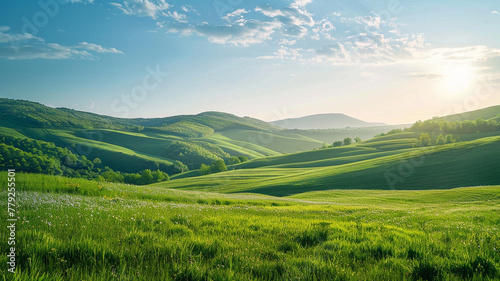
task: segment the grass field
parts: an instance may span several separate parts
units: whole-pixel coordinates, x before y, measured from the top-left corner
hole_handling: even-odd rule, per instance
[[[387,145],[403,144],[409,141],[403,136],[382,137],[357,145],[311,151],[256,159],[228,167],[229,171],[200,177],[194,172],[185,176],[181,175],[170,182],[156,184],[163,187],[216,192],[248,192],[279,196],[286,196],[310,191],[340,189],[391,189],[408,190],[453,188],[465,186],[500,184],[498,173],[500,166],[497,155],[500,150],[500,136],[479,138],[474,140],[423,148],[414,148],[402,147],[387,149]]]
[[[15,280],[465,280],[498,280],[500,267],[500,186],[492,186],[420,191],[345,190],[309,192],[281,198],[252,194],[224,194],[174,190],[153,186],[140,187],[30,174],[17,174],[18,199],[20,203],[17,233],[18,249],[18,270]],[[12,275],[3,272],[4,280],[11,280]],[[7,243],[1,243],[1,251],[7,252]],[[1,264],[7,263],[4,254],[0,259]],[[2,241],[6,241],[6,233],[1,231]],[[0,172],[0,178],[6,178],[6,173]],[[1,200],[1,205],[4,209],[7,201]],[[1,191],[2,198],[6,197],[5,190]]]

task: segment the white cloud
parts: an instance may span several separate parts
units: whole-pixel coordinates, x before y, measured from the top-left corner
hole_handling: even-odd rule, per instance
[[[280,45],[294,45],[298,42],[295,40],[282,39],[277,43]]]
[[[179,22],[187,22],[187,18],[186,15],[178,13],[179,12],[173,11],[169,11],[165,14],[169,17],[170,17]]]
[[[313,0],[297,0],[291,4],[291,7],[303,7],[313,2]]]
[[[500,15],[500,12],[496,11],[492,11],[491,14],[495,14]]]
[[[478,45],[479,46],[474,46],[455,48],[436,48],[425,50],[418,50],[414,52],[415,57],[416,59],[436,61],[456,62],[465,63],[471,63],[484,61],[490,58],[496,57],[500,57],[500,49],[490,48],[486,46]]]
[[[204,23],[199,25],[179,24],[171,24],[167,26],[169,32],[180,33],[184,35],[188,35],[195,34],[207,37],[210,42],[220,44],[229,44],[239,46],[248,46],[252,44],[260,43],[271,38],[271,35],[274,33],[278,23],[272,22],[264,22],[253,20],[249,20],[245,22],[235,25],[214,26]]]
[[[297,60],[302,60],[302,53],[303,49],[298,48],[296,49],[284,46],[279,46],[281,47],[277,50],[276,50],[272,56],[262,56],[258,58],[265,59],[278,59]]]
[[[77,3],[90,4],[94,3],[94,0],[66,0],[67,2],[72,3]]]
[[[444,77],[440,74],[432,73],[420,72],[416,72],[414,73],[409,73],[407,76],[411,78],[425,80],[431,80],[438,79]]]
[[[313,27],[315,22],[312,15],[300,6],[293,6],[293,3],[292,6],[285,8],[274,8],[269,5],[262,5],[255,8],[255,11],[259,12],[264,15],[280,23],[281,33],[286,36],[298,37],[299,38],[304,37],[307,33],[308,30],[307,27]]]
[[[375,16],[369,15],[365,17],[357,17],[356,20],[358,23],[363,24],[363,23],[367,26],[372,27],[377,29],[380,28],[380,25],[382,21],[380,16]]]
[[[313,29],[314,33],[312,38],[328,43],[319,48],[316,48],[314,61],[327,62],[344,65],[351,64],[368,64],[372,65],[396,63],[405,60],[413,59],[414,52],[425,47],[425,40],[422,34],[402,34],[398,31],[394,33],[394,28],[398,25],[392,20],[387,22],[382,20],[378,15],[373,14],[365,17],[344,18],[332,17],[333,23],[328,22],[324,20],[322,26],[318,24],[317,28]],[[335,32],[338,28],[342,32]]]
[[[225,25],[214,25],[207,22],[196,22],[195,18],[190,18],[173,10],[173,6],[162,0],[129,0],[109,3],[127,15],[150,17],[157,20],[156,24],[159,29],[165,29],[169,33],[178,33],[182,36],[198,35],[206,37],[210,42],[218,44],[229,44],[239,46],[247,46],[275,39],[280,40],[286,37],[303,38],[314,25],[313,17],[304,7],[313,1],[309,0],[298,0],[283,8],[274,8],[269,5],[258,6],[253,11],[239,8],[221,17],[229,23]],[[184,5],[179,7],[179,11],[187,12],[196,12],[192,7]],[[321,28],[326,32],[329,26],[325,25]],[[293,39],[288,41],[296,43]]]
[[[23,45],[15,47],[9,46],[0,46],[0,58],[15,59],[59,59],[82,58],[92,58],[91,54],[85,51],[81,51],[57,44],[53,43],[44,43],[46,44],[28,45]]]
[[[276,49],[260,58],[273,59],[283,59],[306,60],[346,65],[358,64],[371,65],[390,64],[421,60],[440,61],[458,61],[473,62],[483,60],[500,55],[499,51],[485,46],[476,46],[460,48],[432,48],[425,42],[424,34],[402,34],[396,18],[385,19],[369,10],[365,12],[366,16],[357,16],[349,18],[337,12],[331,13],[325,18],[315,18],[306,8],[313,0],[295,0],[286,7],[275,7],[268,4],[256,6],[253,10],[238,8],[226,14],[221,18],[228,23],[221,25],[215,25],[208,22],[196,21],[196,17],[188,13],[197,12],[190,6],[186,5],[177,7],[182,14],[176,11],[164,0],[120,0],[122,1],[109,3],[118,8],[125,14],[152,18],[156,19],[158,29],[163,29],[170,33],[177,33],[182,36],[196,35],[206,37],[208,41],[217,44],[225,44],[244,47],[265,42],[275,45]],[[414,74],[414,76],[429,79],[432,75],[425,76]],[[98,49],[84,50],[98,52]]]
[[[243,18],[243,16],[241,15],[248,13],[248,11],[242,8],[243,9],[238,9],[232,12],[227,14],[226,16],[222,17],[222,19],[224,19],[229,22],[231,22],[232,18],[236,17]]]
[[[83,42],[75,46],[65,46],[54,43],[47,43],[41,38],[33,36],[30,34],[18,34],[4,33],[10,31],[10,27],[2,26],[0,28],[0,58],[15,59],[93,59],[98,58],[93,54],[98,53],[103,53],[122,54],[124,53],[114,48],[106,48],[96,44]]]
[[[22,34],[12,34],[4,33],[10,30],[10,27],[6,26],[0,26],[0,43],[9,43],[16,44],[16,42],[29,40],[33,40],[44,41],[40,38],[32,35],[28,33]]]
[[[154,1],[144,0],[132,0],[130,1],[124,1],[123,4],[114,2],[110,2],[111,5],[116,7],[120,10],[127,15],[135,15],[145,17],[150,17],[154,19],[161,15],[168,15],[163,12],[171,6],[164,0],[158,0]]]
[[[93,51],[99,53],[108,53],[119,54],[123,54],[123,52],[118,50],[114,48],[105,48],[99,45],[85,42],[83,42],[78,44],[78,48],[81,48],[89,51]]]
[[[335,29],[334,25],[329,21],[330,20],[324,19],[317,23],[316,22],[316,27],[311,31],[313,31],[313,35],[311,37],[312,39],[319,40],[322,38],[328,39],[329,40],[333,40],[334,38],[332,33],[336,30]]]

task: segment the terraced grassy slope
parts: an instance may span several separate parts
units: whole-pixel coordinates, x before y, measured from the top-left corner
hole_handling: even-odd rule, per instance
[[[219,133],[223,136],[236,141],[258,145],[274,151],[282,153],[287,152],[294,152],[314,149],[322,146],[323,142],[299,135],[291,135],[285,136],[264,132],[245,130],[230,130]]]
[[[471,141],[424,148],[411,148],[386,150],[353,145],[349,147],[333,148],[301,153],[258,159],[230,167],[230,171],[212,175],[173,180],[163,187],[222,192],[249,192],[280,196],[284,196],[317,190],[344,189],[396,189],[407,190],[452,188],[463,186],[500,184],[499,170],[500,136],[494,136]],[[366,144],[392,143],[398,139],[406,143],[406,139],[396,135],[381,141],[374,141]]]

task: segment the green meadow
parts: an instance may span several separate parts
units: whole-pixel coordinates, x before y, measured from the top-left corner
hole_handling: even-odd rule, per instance
[[[3,280],[414,280],[500,280],[500,126],[497,107],[471,112],[472,119],[463,120],[465,115],[439,118],[416,123],[408,128],[352,128],[328,130],[284,130],[259,120],[215,112],[155,119],[122,119],[63,109],[54,109],[24,101],[0,100],[0,145],[1,183],[7,182],[7,169],[16,168],[16,274],[6,272],[7,254],[0,257]],[[0,249],[3,254],[10,251],[8,231],[0,231]],[[1,189],[0,209],[7,210],[7,189]],[[2,229],[8,213],[2,211]]]
[[[252,194],[225,194],[175,190],[152,186],[142,187],[42,175],[17,174],[20,223],[17,230],[18,253],[18,270],[15,277],[4,272],[4,280],[495,280],[499,277],[500,249],[499,228],[500,222],[500,186],[491,186],[419,191],[343,190],[310,192],[286,197],[276,197]],[[2,253],[9,249],[2,242]],[[3,265],[7,258],[4,254],[1,259]],[[2,231],[2,241],[7,235]],[[0,176],[6,178],[4,171]]]

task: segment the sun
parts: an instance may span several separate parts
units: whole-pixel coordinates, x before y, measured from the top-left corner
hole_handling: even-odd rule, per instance
[[[475,69],[469,65],[455,65],[451,66],[444,66],[441,72],[442,77],[441,82],[441,90],[443,95],[446,96],[453,97],[462,96],[468,92],[474,84],[476,80],[476,76]]]

